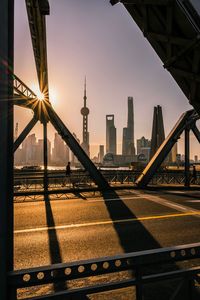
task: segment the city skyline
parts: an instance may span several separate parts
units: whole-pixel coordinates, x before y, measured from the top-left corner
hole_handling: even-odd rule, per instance
[[[126,100],[128,95],[132,95],[135,100],[135,141],[142,136],[150,138],[151,134],[152,107],[158,104],[162,106],[166,132],[166,137],[183,111],[191,108],[191,107],[177,85],[170,76],[163,68],[160,61],[140,32],[124,8],[119,4],[113,7],[106,1],[89,0],[83,1],[59,1],[50,1],[51,15],[47,19],[48,53],[50,89],[50,96],[56,110],[70,130],[80,138],[82,129],[82,119],[79,111],[82,106],[82,85],[83,79],[86,73],[89,82],[88,91],[88,105],[91,109],[90,122],[90,134],[91,156],[96,155],[100,144],[105,144],[105,114],[114,114],[117,128],[118,153],[121,153],[122,130],[126,121]],[[28,85],[34,89],[37,80],[26,14],[23,0],[17,0],[15,19],[15,73]],[[15,121],[20,123],[19,133],[32,115],[28,110],[16,108]],[[196,140],[191,150],[192,155],[199,152]],[[42,132],[37,124],[36,131],[37,135],[42,138]],[[53,141],[53,131],[49,125],[49,139]],[[179,152],[184,152],[181,144]],[[23,43],[23,51],[20,50]]]

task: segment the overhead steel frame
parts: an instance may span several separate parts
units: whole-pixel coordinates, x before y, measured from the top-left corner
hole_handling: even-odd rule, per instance
[[[168,70],[175,80],[191,104],[200,115],[200,17],[189,0],[121,0],[110,0],[111,4],[114,5],[119,2],[123,4],[141,30],[164,64],[164,68]]]
[[[190,155],[189,142],[189,134],[192,129],[199,142],[200,133],[196,125],[196,121],[200,118],[198,114],[197,114],[195,110],[191,110],[183,113],[168,136],[159,148],[146,167],[136,181],[136,185],[140,188],[146,187],[159,167],[160,167],[162,163],[167,157],[174,145],[179,139],[181,134],[185,131],[185,186],[189,188],[190,182],[190,163],[189,159]]]
[[[0,199],[1,203],[0,216],[0,299],[4,300],[8,300],[8,291],[7,272],[13,270],[13,101],[12,103],[13,93],[11,73],[13,69],[13,44],[14,22],[14,0],[1,0],[0,19],[0,138],[1,142],[0,153],[0,193],[1,191]]]
[[[16,150],[20,144],[38,121],[39,121],[43,124],[44,140],[44,187],[47,186],[47,160],[48,162],[47,153],[47,124],[49,120],[81,163],[88,171],[90,175],[101,190],[109,189],[110,187],[108,183],[92,162],[73,136],[55,112],[51,105],[49,98],[48,79],[47,59],[46,38],[46,26],[45,17],[49,12],[49,4],[47,0],[26,0],[26,5],[32,41],[37,72],[40,89],[44,96],[44,100],[40,101],[31,89],[28,88],[17,76],[13,74],[14,88],[15,91],[14,104],[34,110],[34,116],[33,118],[23,131],[14,144],[14,150]]]

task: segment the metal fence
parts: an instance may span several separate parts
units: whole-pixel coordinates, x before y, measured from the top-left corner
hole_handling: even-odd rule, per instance
[[[63,173],[59,172],[55,173],[51,172],[48,176],[48,189],[50,193],[61,193],[66,190],[75,189],[88,189],[97,188],[97,187],[87,172],[73,172],[71,176],[66,177],[64,171]],[[43,172],[36,172],[34,173],[17,173],[14,178],[14,186],[15,196],[40,194],[44,191]],[[133,186],[140,173],[131,171],[102,171],[102,173],[111,186]],[[149,185],[184,185],[185,179],[184,173],[180,171],[181,172],[164,172],[156,173],[152,179]],[[198,173],[195,183],[191,176],[191,184],[200,185],[200,177]]]
[[[8,274],[10,299],[17,299],[17,291],[19,295],[20,289],[26,289],[28,299],[36,300],[49,299],[63,300],[64,299],[84,299],[88,295],[121,289],[122,288],[135,287],[135,295],[130,298],[139,300],[150,299],[164,299],[173,300],[177,299],[186,300],[195,300],[200,299],[200,295],[198,292],[200,281],[200,268],[198,264],[198,258],[200,258],[200,243],[159,249],[156,249],[120,255],[112,257],[107,257],[69,263],[64,263],[36,268],[13,271]],[[71,280],[73,283],[70,288],[60,289],[60,291],[55,291],[47,295],[31,296],[31,288],[35,292],[37,287],[52,284],[68,284]],[[129,276],[125,276],[119,275],[125,271],[129,271]],[[103,281],[98,282],[97,278],[104,274]],[[113,280],[113,274],[118,274],[117,280]],[[181,263],[187,261],[187,266]],[[82,279],[81,284],[77,280]],[[92,279],[83,281],[83,279],[88,279]]]

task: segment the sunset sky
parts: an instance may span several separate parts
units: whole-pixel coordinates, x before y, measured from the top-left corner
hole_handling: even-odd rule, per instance
[[[75,132],[82,141],[82,117],[79,111],[83,105],[84,76],[87,75],[87,103],[90,110],[89,119],[89,126],[91,150],[92,157],[98,153],[98,144],[105,144],[105,114],[114,114],[118,141],[118,153],[121,153],[122,130],[127,124],[127,97],[132,95],[134,99],[135,121],[135,139],[142,137],[151,138],[153,107],[158,104],[162,106],[166,136],[182,112],[191,108],[181,90],[171,76],[163,67],[161,62],[121,3],[111,7],[109,0],[49,0],[50,6],[50,16],[47,16],[47,40],[50,95],[54,108],[71,132]],[[25,0],[15,0],[15,73],[29,86],[33,89],[37,88],[37,78],[31,41],[25,8]],[[23,129],[32,116],[32,113],[25,109],[15,108],[15,122],[19,122],[19,131]],[[199,154],[199,145],[192,136],[191,155]],[[33,131],[38,138],[42,138],[41,126],[36,126]],[[49,124],[49,140],[53,140],[54,131]],[[181,142],[178,150],[183,153]]]

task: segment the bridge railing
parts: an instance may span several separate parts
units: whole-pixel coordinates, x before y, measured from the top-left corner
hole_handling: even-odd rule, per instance
[[[154,288],[158,300],[158,291],[165,293],[169,293],[169,297],[164,299],[178,299],[173,296],[180,291],[184,286],[184,297],[180,299],[197,299],[193,296],[198,292],[196,288],[200,285],[200,268],[198,259],[200,258],[200,243],[193,244],[136,252],[114,256],[68,263],[61,263],[42,267],[13,271],[8,274],[9,288],[11,295],[21,294],[19,289],[26,289],[28,299],[54,299],[58,300],[63,299],[83,299],[87,295],[129,287],[135,287],[135,300],[142,300],[145,293],[152,293],[151,285],[156,283],[156,289]],[[31,293],[31,288],[36,294],[36,288],[51,284],[59,284],[63,283],[68,284],[72,282],[71,287],[58,292],[54,292],[47,295],[41,295],[37,297],[30,297]],[[170,295],[170,287],[173,287],[173,295]],[[187,265],[179,263],[182,261],[187,262]],[[100,275],[104,275],[99,282]],[[123,271],[129,271],[124,274]],[[22,290],[24,296],[26,293]],[[78,280],[81,279],[81,284]]]
[[[49,173],[48,178],[48,187],[50,191],[56,190],[61,192],[66,189],[70,189],[75,188],[79,189],[84,188],[88,188],[97,187],[87,172],[74,172],[71,176],[66,177],[65,173]],[[43,172],[39,172],[35,174],[17,174],[14,178],[14,186],[15,194],[19,194],[25,192],[30,193],[36,191],[40,192],[44,190],[43,179]],[[102,171],[102,173],[111,186],[119,185],[121,186],[130,185],[134,185],[135,182],[140,173],[131,171]],[[155,174],[150,183],[152,185],[184,185],[185,180],[185,176],[183,172],[161,172]],[[191,184],[200,185],[200,175],[197,173],[197,178],[194,183],[192,176],[191,177]]]

